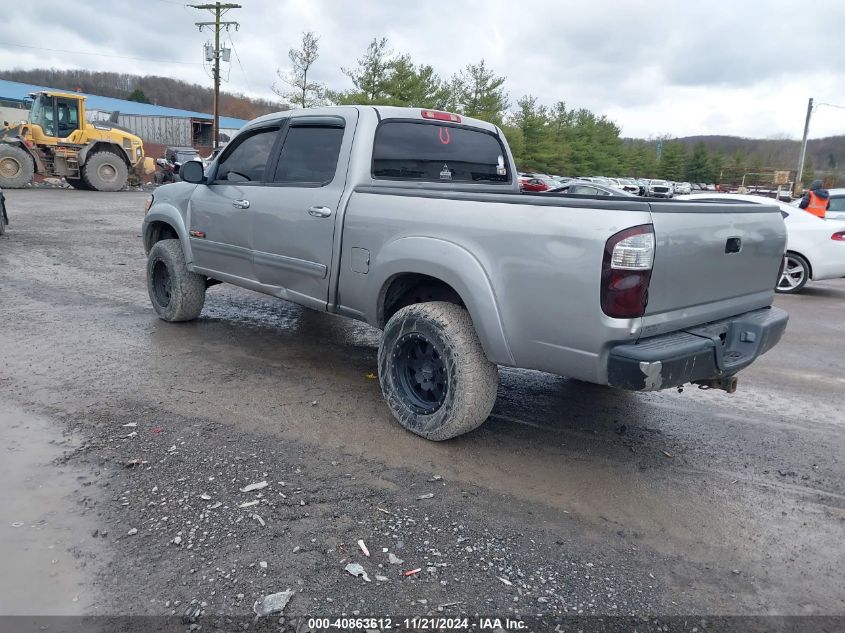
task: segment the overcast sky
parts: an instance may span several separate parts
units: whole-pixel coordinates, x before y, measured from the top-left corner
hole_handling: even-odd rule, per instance
[[[800,138],[808,99],[845,106],[845,3],[838,0],[811,2],[768,0],[559,0],[485,0],[240,0],[242,7],[226,15],[242,25],[231,37],[241,63],[233,55],[225,90],[270,98],[276,68],[287,66],[287,52],[309,29],[320,36],[320,55],[313,77],[336,89],[352,87],[339,68],[354,65],[373,37],[387,36],[394,51],[411,54],[416,63],[429,63],[445,78],[483,57],[497,73],[507,76],[506,87],[513,105],[522,94],[531,93],[547,104],[563,99],[570,107],[586,107],[617,122],[624,136],[719,134],[772,138]],[[208,12],[188,8],[176,0],[37,0],[17,4],[9,0],[0,23],[0,68],[58,67],[165,75],[211,85],[202,63],[202,46],[210,34],[199,33],[193,22],[211,18]],[[845,110],[821,105],[812,118],[811,138],[845,133]],[[62,49],[74,53],[25,48],[14,44]]]

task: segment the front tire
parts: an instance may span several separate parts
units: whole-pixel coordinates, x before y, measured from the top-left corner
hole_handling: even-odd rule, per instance
[[[31,182],[34,174],[34,164],[30,155],[23,149],[15,145],[4,143],[0,143],[0,188],[16,189],[24,187]]]
[[[787,252],[785,256],[784,268],[775,290],[779,293],[786,294],[794,294],[800,292],[804,287],[808,281],[810,276],[810,267],[808,261],[800,254],[791,252]]]
[[[109,151],[99,151],[88,157],[82,170],[82,176],[86,185],[95,191],[117,192],[126,186],[128,179],[128,168],[122,158]]]
[[[497,365],[487,359],[467,311],[456,304],[445,302],[429,302],[406,306],[395,313],[387,323],[378,353],[379,379],[386,402],[396,420],[406,429],[429,440],[438,441],[447,440],[475,429],[486,420],[495,402],[498,379]]]
[[[204,304],[206,288],[206,278],[201,275],[188,271],[179,239],[168,239],[157,242],[150,251],[147,264],[147,281],[149,297],[154,308],[161,319],[170,322],[190,321],[196,319],[201,312]]]

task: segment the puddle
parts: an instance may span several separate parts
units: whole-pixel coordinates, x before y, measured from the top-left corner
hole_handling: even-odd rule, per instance
[[[96,526],[93,516],[86,515],[78,500],[86,494],[81,486],[83,471],[52,463],[72,445],[49,420],[31,415],[5,402],[0,410],[0,534],[0,558],[7,573],[0,574],[0,615],[77,615],[91,612],[93,598],[91,591],[92,558],[97,545],[91,535]]]

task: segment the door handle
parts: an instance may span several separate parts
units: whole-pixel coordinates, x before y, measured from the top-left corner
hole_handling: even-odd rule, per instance
[[[250,202],[245,199],[238,199],[240,200],[235,200],[231,203],[235,208],[242,209],[248,209],[250,206]]]
[[[322,206],[313,206],[308,209],[308,213],[313,216],[323,218],[328,217],[332,214],[332,210],[330,208]]]

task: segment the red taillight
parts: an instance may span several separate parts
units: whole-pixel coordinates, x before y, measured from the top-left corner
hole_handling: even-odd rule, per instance
[[[652,225],[642,225],[624,230],[612,236],[606,243],[602,266],[601,283],[601,308],[606,315],[615,318],[630,318],[643,316],[648,300],[648,288],[652,271],[654,252],[654,235]]]
[[[845,241],[845,231],[842,231],[832,234],[831,239],[837,241]]]
[[[433,110],[422,110],[421,113],[422,117],[426,119],[446,121],[457,123],[461,123],[461,118],[459,115],[451,113]]]

